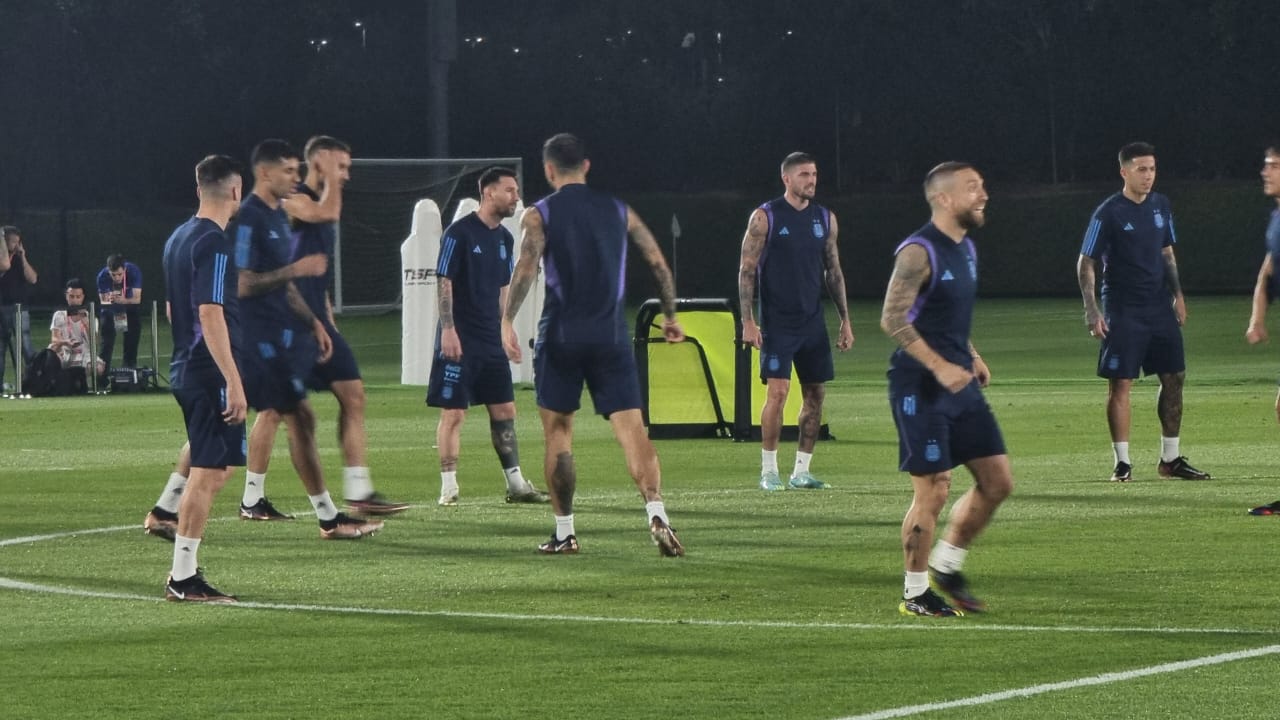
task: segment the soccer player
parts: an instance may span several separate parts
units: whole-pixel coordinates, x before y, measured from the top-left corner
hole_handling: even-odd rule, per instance
[[[585,180],[591,166],[581,139],[563,132],[548,139],[543,146],[544,174],[555,192],[522,214],[522,243],[502,321],[502,340],[510,360],[519,361],[522,353],[513,323],[525,297],[536,278],[539,260],[544,262],[547,292],[535,347],[535,391],[545,438],[545,470],[556,526],[551,538],[537,549],[548,554],[578,553],[579,546],[574,527],[573,503],[577,477],[572,452],[573,424],[585,381],[597,413],[607,418],[626,458],[627,467],[644,500],[651,537],[664,556],[683,556],[684,550],[669,522],[662,497],[659,459],[643,424],[638,374],[624,316],[625,270],[628,236],[648,264],[657,281],[664,316],[663,333],[668,342],[682,342],[685,334],[676,316],[674,280],[656,241],[640,217],[624,202],[588,187]]]
[[[1108,380],[1107,417],[1115,458],[1111,482],[1128,482],[1132,477],[1129,443],[1131,412],[1130,397],[1133,380],[1141,373],[1158,375],[1160,386],[1156,410],[1161,423],[1162,447],[1157,470],[1160,477],[1207,481],[1211,475],[1191,466],[1180,450],[1185,360],[1181,328],[1188,316],[1174,253],[1176,235],[1168,198],[1151,190],[1156,176],[1155,149],[1149,144],[1137,142],[1124,145],[1118,153],[1123,189],[1107,198],[1094,212],[1085,235],[1077,266],[1078,281],[1083,297],[1087,330],[1101,342],[1096,374]],[[1094,290],[1098,275],[1102,275],[1100,307]]]
[[[242,204],[236,221],[235,240],[246,349],[244,357],[246,393],[249,405],[259,412],[255,421],[274,429],[282,419],[288,428],[290,456],[318,517],[323,539],[357,539],[381,529],[383,524],[338,512],[324,483],[315,437],[315,414],[306,398],[302,373],[310,371],[314,358],[300,358],[300,352],[311,351],[325,362],[332,355],[332,340],[323,322],[314,314],[293,282],[296,278],[324,276],[329,261],[325,253],[316,253],[290,262],[292,245],[287,216],[280,202],[293,192],[298,180],[299,155],[287,142],[272,139],[260,142],[251,155],[255,187]],[[276,519],[287,517],[275,510],[264,496],[250,499],[247,491],[240,515],[252,519]],[[302,341],[299,336],[309,332],[315,339],[315,345]]]
[[[1266,148],[1261,175],[1264,195],[1274,199],[1277,205],[1272,211],[1265,235],[1266,254],[1259,271],[1253,295],[1252,312],[1246,334],[1247,341],[1252,345],[1268,341],[1268,332],[1265,325],[1267,310],[1269,303],[1280,295],[1280,279],[1275,271],[1280,262],[1280,140]],[[1254,508],[1249,511],[1252,515],[1280,515],[1280,500]],[[1278,421],[1280,419],[1280,395],[1278,393],[1275,406]]]
[[[156,503],[144,519],[143,528],[146,534],[173,542],[178,523],[178,513],[182,496],[190,477],[191,465],[190,442],[183,444],[174,467]],[[172,319],[172,309],[169,313]]]
[[[985,610],[985,603],[973,596],[961,571],[969,546],[990,521],[996,509],[1012,491],[1013,479],[1000,428],[981,390],[990,381],[990,371],[969,339],[977,285],[977,250],[967,233],[984,225],[987,197],[982,176],[970,163],[943,162],[925,176],[924,192],[931,209],[931,221],[899,244],[881,316],[881,327],[899,345],[890,358],[889,398],[899,438],[901,470],[910,473],[914,497],[902,524],[905,577],[901,614],[944,617]],[[929,557],[940,512],[947,501],[954,467],[964,464],[976,482],[953,506],[946,531]],[[947,594],[958,609],[930,589],[930,574],[935,585]]]
[[[232,467],[244,463],[246,397],[237,361],[241,348],[234,247],[223,231],[240,203],[242,186],[239,163],[226,156],[212,155],[195,166],[199,206],[195,215],[176,229],[165,245],[163,263],[174,345],[170,367],[170,387],[184,415],[190,452],[190,475],[179,506],[180,516],[172,527],[174,544],[172,569],[165,586],[166,598],[173,601],[234,603],[235,597],[221,592],[208,583],[197,567],[197,553],[214,497],[228,478]]]
[[[334,351],[324,363],[317,360],[317,348],[305,334],[299,336],[292,355],[309,390],[329,389],[339,403],[337,436],[344,456],[343,483],[345,504],[354,512],[375,515],[389,515],[408,509],[408,504],[388,501],[374,490],[366,460],[365,391],[359,368],[349,344],[337,329],[328,292],[332,272],[296,278],[292,281],[312,314],[321,322]],[[352,154],[347,144],[330,136],[314,136],[303,149],[308,165],[307,181],[297,184],[294,193],[279,199],[293,223],[291,261],[298,261],[313,255],[333,256],[336,224],[340,218],[343,185],[348,181]],[[265,480],[272,449],[282,417],[279,413],[259,413],[249,435],[249,450],[241,514],[247,519],[270,520],[286,519],[265,497]]]
[[[480,205],[476,211],[452,223],[444,232],[437,266],[439,319],[434,356],[426,401],[429,406],[442,408],[436,436],[441,468],[440,506],[452,506],[458,502],[457,466],[460,449],[460,433],[466,410],[472,404],[484,404],[489,414],[492,443],[505,476],[507,503],[546,503],[547,495],[536,490],[521,474],[515,430],[515,405],[510,367],[501,342],[501,312],[506,303],[514,256],[514,237],[500,222],[514,215],[520,196],[514,171],[496,166],[485,171],[479,179]]]
[[[811,474],[810,465],[821,422],[826,383],[835,377],[821,299],[824,285],[841,316],[837,348],[846,352],[854,342],[837,244],[838,224],[835,214],[813,201],[817,180],[816,163],[811,156],[798,152],[787,155],[780,168],[785,195],[760,206],[751,214],[741,250],[739,289],[743,342],[760,349],[761,377],[767,389],[761,420],[762,452],[760,487],[765,490],[800,489],[822,489],[826,485]],[[793,364],[801,386],[803,402],[799,417],[799,439],[794,468],[785,487],[779,476],[777,452]],[[759,287],[760,325],[756,322],[753,305],[757,283]]]

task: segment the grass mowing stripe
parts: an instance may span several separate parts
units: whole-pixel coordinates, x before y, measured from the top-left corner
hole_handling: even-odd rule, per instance
[[[990,704],[1013,698],[1030,697],[1051,692],[1103,685],[1161,674],[1165,674],[1276,654],[1280,654],[1280,645],[1270,645],[1259,648],[1225,653],[1119,672],[1102,674],[1073,680],[1043,684],[1022,688],[985,694],[957,700],[908,706],[841,718],[838,720],[887,720],[943,710]]]

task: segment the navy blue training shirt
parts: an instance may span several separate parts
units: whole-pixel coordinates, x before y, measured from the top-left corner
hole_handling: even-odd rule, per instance
[[[801,335],[826,332],[821,299],[825,272],[824,254],[830,227],[830,212],[825,208],[810,201],[803,210],[796,210],[783,196],[760,206],[769,219],[769,231],[757,269],[761,326],[766,333]]]
[[[560,190],[535,204],[545,228],[544,270],[547,290],[539,331],[539,342],[550,340],[563,343],[611,344],[628,342],[629,337],[624,316],[625,271],[628,245],[627,206],[620,200],[579,183],[564,185]]]
[[[465,354],[470,354],[482,348],[495,355],[503,355],[500,332],[501,310],[499,303],[501,289],[509,284],[513,267],[514,237],[501,224],[491,229],[473,212],[451,224],[443,233],[436,272],[452,282],[453,317]],[[439,328],[437,328],[437,349],[439,344]]]
[[[169,303],[174,346],[170,366],[170,389],[198,388],[211,382],[220,384],[224,380],[207,347],[199,315],[199,306],[208,304],[221,305],[234,356],[238,357],[242,345],[237,295],[238,273],[233,259],[234,245],[219,226],[210,219],[193,217],[176,229],[166,243],[163,255],[163,265],[166,283],[166,299]]]
[[[1169,307],[1171,295],[1166,283],[1163,249],[1177,242],[1168,198],[1158,193],[1150,193],[1142,203],[1135,203],[1119,191],[1105,200],[1094,212],[1084,238],[1081,253],[1102,263],[1101,295],[1105,311],[1109,312],[1122,308],[1142,308]]]
[[[292,239],[286,213],[282,207],[270,208],[255,194],[250,193],[242,203],[235,221],[235,258],[238,269],[262,273],[278,270],[291,262]],[[296,322],[294,315],[288,304],[286,285],[282,285],[265,293],[246,297],[241,301],[244,340],[252,345],[262,342],[280,343],[288,348]]]
[[[972,370],[972,356],[969,350],[970,334],[977,287],[977,258],[975,245],[967,235],[958,244],[930,222],[902,242],[895,251],[895,256],[910,244],[921,245],[927,252],[931,270],[928,287],[921,290],[907,317],[924,342],[947,361]],[[924,369],[923,365],[900,347],[891,355],[891,367],[905,369]]]
[[[334,269],[333,256],[336,239],[336,224],[331,222],[313,223],[293,219],[291,235],[292,244],[289,261],[293,262],[306,256],[321,253],[325,254],[330,259],[324,276],[297,278],[293,281],[313,313],[323,321],[328,322],[327,294],[332,282]],[[296,189],[317,202],[321,199],[306,183],[299,183]]]
[[[1268,302],[1280,297],[1280,206],[1272,211],[1265,235],[1266,250],[1272,261],[1272,272],[1266,289]]]

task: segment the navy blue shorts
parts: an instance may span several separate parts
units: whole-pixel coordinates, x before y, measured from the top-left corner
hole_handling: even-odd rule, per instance
[[[482,354],[469,354],[464,351],[462,359],[458,361],[446,360],[437,353],[432,364],[426,401],[429,406],[453,409],[465,409],[473,405],[494,405],[514,402],[514,397],[510,365],[505,355],[488,353]]]
[[[1158,308],[1147,312],[1128,312],[1109,314],[1107,318],[1108,332],[1100,347],[1097,376],[1110,379],[1131,379],[1139,377],[1140,371],[1144,374],[1171,374],[1185,371],[1185,356],[1181,329],[1172,308]]]
[[[793,364],[800,383],[805,384],[825,383],[835,378],[830,341],[824,328],[823,332],[801,335],[792,335],[776,332],[767,332],[763,334],[760,356],[760,374],[762,382],[772,379],[791,379]]]
[[[325,326],[333,345],[333,351],[329,361],[322,363],[314,361],[305,383],[307,388],[318,391],[328,389],[336,382],[360,380],[361,374],[353,352],[345,339],[333,326],[326,322]],[[318,349],[313,340],[310,344],[318,356]]]
[[[928,371],[890,369],[889,374],[889,399],[899,437],[900,470],[921,476],[943,472],[974,459],[1007,454],[1001,430],[975,379],[957,394],[947,392]]]
[[[600,344],[539,342],[534,351],[535,387],[538,406],[560,413],[570,413],[579,410],[584,380],[592,398],[596,413],[607,417],[614,412],[641,408],[639,380],[633,349],[630,343]]]
[[[258,411],[273,410],[285,413],[294,412],[306,395],[306,387],[294,363],[297,354],[277,343],[263,342],[247,346],[241,360],[242,377],[249,406]]]
[[[191,463],[193,467],[215,469],[245,465],[247,446],[245,427],[243,423],[232,425],[225,422],[222,416],[225,406],[225,385],[219,381],[203,383],[196,387],[173,390],[173,394],[183,412],[190,447]]]

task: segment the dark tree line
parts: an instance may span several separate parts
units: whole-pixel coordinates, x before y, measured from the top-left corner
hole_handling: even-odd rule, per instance
[[[566,128],[584,136],[597,159],[596,176],[615,188],[631,190],[734,190],[775,185],[777,160],[792,149],[817,153],[827,188],[836,180],[844,191],[916,181],[934,161],[957,156],[979,162],[990,177],[1011,182],[1068,182],[1113,176],[1115,148],[1139,136],[1157,144],[1165,171],[1200,180],[1256,173],[1260,143],[1280,131],[1275,30],[1280,24],[1280,3],[1266,0],[784,0],[669,2],[509,0],[458,4],[458,57],[450,75],[450,140],[453,156],[522,155],[533,162],[542,138]],[[321,130],[349,138],[360,155],[418,157],[427,155],[427,0],[322,0],[230,3],[207,0],[5,0],[0,12],[0,207],[183,204],[191,200],[190,168],[202,154],[219,151],[244,155],[258,139],[278,135],[298,142]]]

